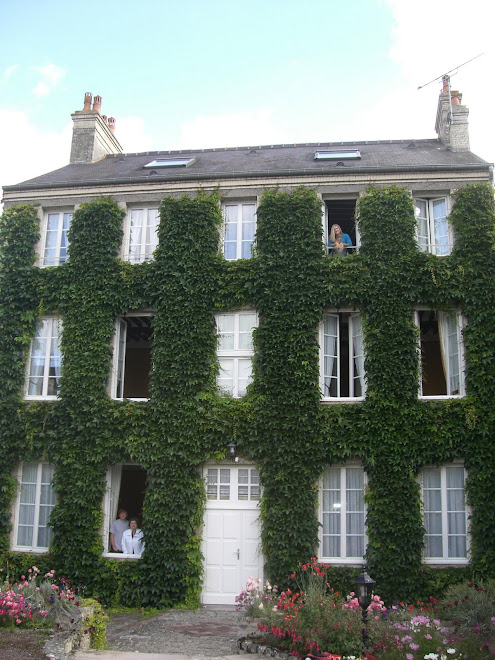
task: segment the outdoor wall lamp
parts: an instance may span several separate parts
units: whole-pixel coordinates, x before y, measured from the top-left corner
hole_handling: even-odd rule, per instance
[[[368,607],[371,605],[373,589],[375,582],[366,572],[364,566],[361,572],[354,582],[356,596],[357,596],[359,604],[362,609],[362,619],[363,623],[362,634],[363,643],[366,649],[369,645],[368,620]]]
[[[233,460],[235,459],[237,446],[232,440],[227,446],[228,457]]]

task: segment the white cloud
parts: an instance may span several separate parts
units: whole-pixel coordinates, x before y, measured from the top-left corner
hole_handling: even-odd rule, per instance
[[[59,83],[66,75],[66,70],[54,64],[50,64],[43,66],[34,66],[30,68],[40,74],[41,79],[32,91],[33,94],[38,97],[47,96],[52,90],[56,88]]]
[[[3,77],[8,80],[18,67],[18,65],[16,64],[14,65],[13,65],[4,70],[3,75]]]
[[[180,148],[207,148],[219,146],[226,147],[282,143],[287,133],[285,122],[278,121],[273,108],[264,108],[259,110],[208,116],[200,115],[181,125],[181,131],[176,145],[170,147],[171,149]]]
[[[153,149],[153,140],[152,135],[145,130],[144,119],[134,116],[130,116],[116,119],[116,125],[115,136],[119,141],[122,146],[124,151],[128,153],[149,151]]]
[[[0,109],[0,143],[2,147],[2,157],[0,161],[0,186],[15,184],[53,170],[68,164],[70,155],[71,135],[71,127],[68,123],[60,132],[48,131],[41,131],[31,123],[28,116],[25,112]]]

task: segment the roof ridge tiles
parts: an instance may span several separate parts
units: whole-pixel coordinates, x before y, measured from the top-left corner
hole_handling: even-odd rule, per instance
[[[381,145],[411,143],[412,139],[369,140],[347,141],[314,142],[298,143],[285,143],[266,145],[250,145],[230,147],[219,147],[188,149],[163,150],[139,152],[127,152],[119,155],[130,156],[159,156],[183,154],[189,154],[242,151],[305,148],[326,148],[350,146],[371,145]],[[439,142],[437,138],[414,138],[415,143],[426,143],[433,144]],[[116,157],[117,155],[112,155],[111,157]]]

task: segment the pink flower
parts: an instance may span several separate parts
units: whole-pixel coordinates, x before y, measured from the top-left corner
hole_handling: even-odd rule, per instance
[[[406,654],[406,659],[409,660],[414,660],[414,658],[413,654],[409,653]]]
[[[412,650],[417,650],[419,649],[419,645],[414,643],[410,643],[409,645]]]

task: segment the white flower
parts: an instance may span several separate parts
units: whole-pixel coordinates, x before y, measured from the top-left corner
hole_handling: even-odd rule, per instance
[[[456,649],[452,648],[448,648],[447,651],[448,654],[454,654],[456,653]]]
[[[260,603],[259,605],[259,609],[262,610],[263,610],[264,606],[263,607],[263,603]]]

